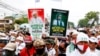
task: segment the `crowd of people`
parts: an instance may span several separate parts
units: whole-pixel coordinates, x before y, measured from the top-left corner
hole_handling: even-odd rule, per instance
[[[7,40],[8,41],[4,44],[7,44],[1,49],[0,47],[0,56],[99,56],[100,54],[99,55],[100,51],[100,33],[99,29],[93,28],[85,28],[83,29],[67,29],[67,32],[66,37],[60,37],[60,38],[56,36],[50,37],[51,36],[47,36],[47,34],[43,34],[41,38],[39,39],[32,39],[31,34],[29,32],[17,31],[13,31],[7,32],[4,34],[1,35],[4,37],[3,35],[5,35],[5,37]],[[1,44],[1,40],[0,42]]]

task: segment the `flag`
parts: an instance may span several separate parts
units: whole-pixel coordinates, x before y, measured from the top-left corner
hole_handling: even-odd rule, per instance
[[[92,20],[89,20],[88,24],[92,24],[94,20],[95,19],[90,19]]]

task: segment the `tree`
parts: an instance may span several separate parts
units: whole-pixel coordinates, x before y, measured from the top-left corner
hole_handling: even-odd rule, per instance
[[[19,24],[28,23],[28,18],[26,18],[22,17],[22,18],[17,19],[16,18],[15,23]]]
[[[92,23],[91,22],[90,27],[95,25],[95,21],[96,22],[98,26],[99,22],[98,24],[99,19],[99,15],[98,17],[99,13],[100,12],[91,11],[87,13],[85,17],[85,18],[89,19],[89,21],[92,19],[94,19]]]
[[[82,27],[86,27],[87,26],[91,27],[95,25],[95,21],[98,25],[99,18],[98,14],[99,16],[99,12],[91,11],[87,13],[83,19],[79,20],[78,25],[78,26]],[[94,19],[93,20],[93,21],[90,20]],[[92,21],[91,22],[91,23],[88,22]]]
[[[78,23],[78,26],[81,27],[87,27],[88,25],[88,23],[89,19],[80,19]]]
[[[85,18],[89,19],[96,18],[99,13],[100,12],[91,11],[86,14]]]

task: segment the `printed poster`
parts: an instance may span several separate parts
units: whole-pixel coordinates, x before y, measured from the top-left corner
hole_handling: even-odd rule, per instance
[[[51,16],[50,29],[50,36],[66,36],[66,31],[68,18],[69,11],[65,10],[56,9],[52,9]]]
[[[30,29],[29,30],[33,38],[34,39],[41,38],[42,32],[44,21],[44,9],[38,9],[40,8],[36,9],[28,9],[28,15],[29,19]]]

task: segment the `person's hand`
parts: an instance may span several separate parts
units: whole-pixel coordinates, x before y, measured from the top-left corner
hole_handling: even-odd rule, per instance
[[[58,51],[58,45],[55,45],[54,48],[56,51],[57,53]]]
[[[55,56],[58,56],[58,50],[59,52],[58,45],[55,45],[54,48],[56,52]]]

